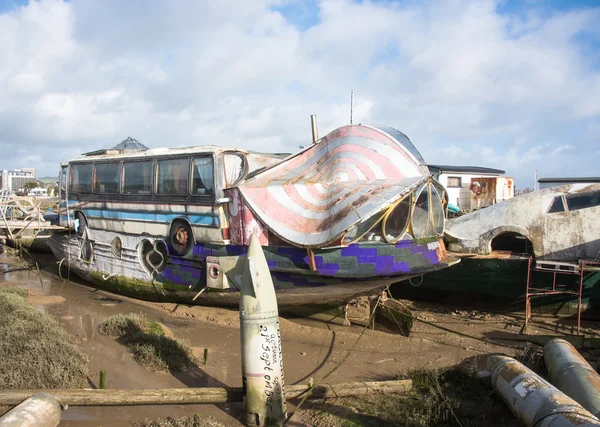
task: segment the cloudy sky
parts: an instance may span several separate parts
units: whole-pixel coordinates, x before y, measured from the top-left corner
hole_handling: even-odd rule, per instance
[[[515,177],[520,188],[531,186],[535,168],[544,176],[600,176],[600,1],[563,2],[559,1],[454,1],[252,0],[205,1],[113,0],[0,0],[0,169],[37,166],[39,175],[57,175],[58,163],[93,149],[110,147],[131,135],[150,147],[213,144],[267,151],[292,151],[310,142],[310,113],[318,116],[320,136],[349,122],[350,90],[355,89],[355,122],[392,125],[407,134],[430,163],[497,167]]]

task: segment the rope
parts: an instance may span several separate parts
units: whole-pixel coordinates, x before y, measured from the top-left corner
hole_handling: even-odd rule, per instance
[[[480,341],[486,343],[498,346],[515,349],[520,349],[520,347],[514,346],[507,344],[500,343],[489,339],[475,336],[454,330],[439,325],[435,323],[424,320],[411,314],[404,313],[399,310],[394,308],[388,307],[388,308],[412,319],[447,332],[455,334],[463,337]],[[390,299],[399,303],[402,304],[401,302],[396,299],[390,294],[388,289],[388,295],[390,295]],[[397,324],[397,320],[394,317],[394,319]]]
[[[363,328],[360,333],[357,339],[353,345],[341,361],[329,372],[321,379],[321,382],[327,378],[331,375],[340,367],[344,364],[350,355],[355,349],[364,334],[364,333],[371,323],[374,317],[377,308],[381,299],[381,294],[380,294],[375,305],[373,310],[370,316],[369,321]],[[291,414],[290,413],[284,422],[283,421],[282,427],[286,425],[292,418],[301,407],[309,396],[314,388],[320,384],[320,383],[315,384],[309,383],[309,387],[306,391],[304,396]]]

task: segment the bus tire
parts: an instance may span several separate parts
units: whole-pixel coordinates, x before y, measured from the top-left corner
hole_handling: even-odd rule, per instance
[[[171,225],[169,236],[169,243],[176,254],[181,255],[185,255],[193,246],[194,240],[191,228],[187,221],[180,219],[175,219]]]
[[[83,236],[85,232],[87,229],[87,221],[83,213],[79,211],[75,213],[75,219],[79,221],[78,224],[79,224],[77,229],[76,232],[78,236]]]

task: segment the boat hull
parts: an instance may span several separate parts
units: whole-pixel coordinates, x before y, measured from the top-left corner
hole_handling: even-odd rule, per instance
[[[146,238],[136,236],[90,230],[91,239],[83,239],[72,233],[55,233],[49,240],[49,246],[56,257],[60,260],[62,269],[67,268],[79,276],[99,287],[122,294],[151,301],[173,302],[204,305],[238,307],[239,297],[236,282],[230,279],[228,289],[207,288],[206,271],[206,257],[214,257],[244,255],[247,247],[200,244],[196,244],[190,254],[183,256],[168,255],[159,273],[144,263]],[[263,247],[274,282],[280,308],[308,306],[319,312],[331,307],[342,305],[359,296],[375,294],[391,283],[450,266],[454,261],[445,259],[443,243],[435,241],[426,243],[405,242],[394,245],[362,244],[344,248],[315,250],[312,270],[306,249],[291,247]],[[117,257],[110,243],[117,236],[124,242],[120,252]]]

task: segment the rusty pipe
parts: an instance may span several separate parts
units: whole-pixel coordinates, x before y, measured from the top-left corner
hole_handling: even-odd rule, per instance
[[[318,139],[317,120],[316,115],[311,115],[311,121],[312,137],[313,143],[317,143]]]
[[[544,358],[548,371],[550,379],[554,385],[589,411],[596,416],[600,418],[600,376],[568,341],[556,338],[549,341],[544,347]]]
[[[488,360],[487,366],[491,374],[492,384],[516,417],[527,427],[551,427],[600,426],[600,421],[580,405],[555,387],[519,362],[512,358],[505,356],[491,356]]]
[[[22,402],[0,418],[0,427],[56,427],[60,423],[63,408],[57,400],[52,396],[46,393],[41,392],[35,394]]]

